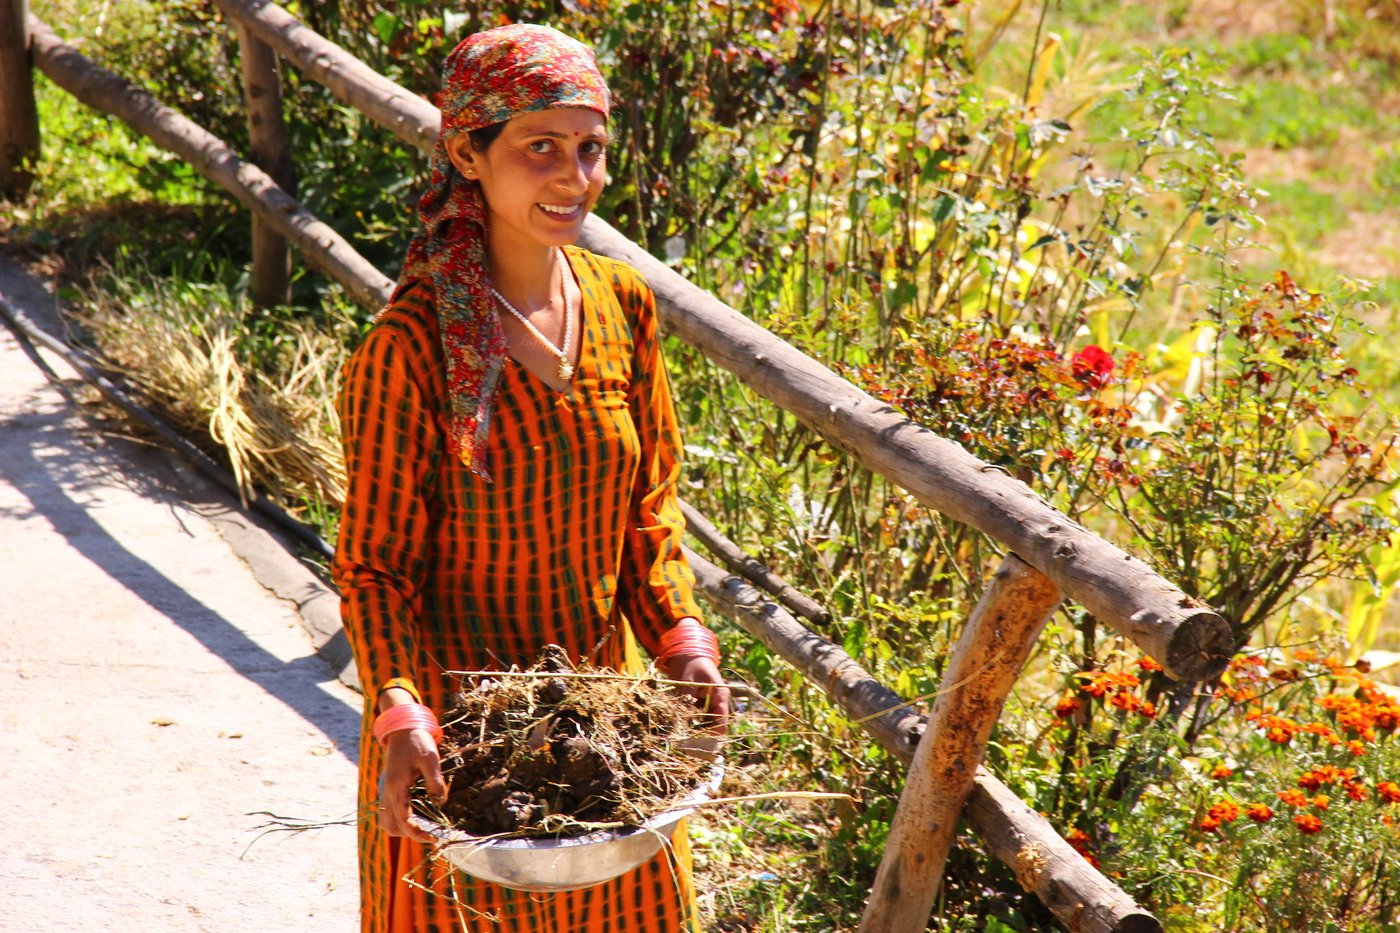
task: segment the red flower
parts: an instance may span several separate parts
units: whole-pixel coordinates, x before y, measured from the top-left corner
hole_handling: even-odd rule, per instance
[[[1116,364],[1111,355],[1096,345],[1089,345],[1073,354],[1071,361],[1071,372],[1075,380],[1095,390],[1103,388],[1108,382]]]
[[[1246,815],[1250,820],[1261,824],[1270,821],[1274,815],[1274,811],[1267,805],[1260,803],[1250,804],[1246,811]]]
[[[1298,828],[1303,834],[1308,835],[1316,834],[1322,831],[1323,827],[1322,821],[1314,815],[1310,814],[1301,814],[1294,817],[1294,821]]]
[[[1376,790],[1379,797],[1386,802],[1395,803],[1400,802],[1400,784],[1389,781],[1385,781],[1378,784]]]
[[[1150,656],[1143,656],[1136,661],[1137,666],[1143,671],[1152,672],[1159,672],[1163,671],[1163,667]]]
[[[1219,780],[1224,780],[1230,778],[1234,771],[1224,763],[1214,765],[1210,773],[1211,778]]]
[[[1307,806],[1310,802],[1308,798],[1301,791],[1291,788],[1276,793],[1281,802],[1294,807],[1302,807]]]
[[[1082,708],[1082,701],[1075,697],[1071,696],[1062,699],[1057,703],[1054,709],[1054,716],[1058,719],[1067,719]]]

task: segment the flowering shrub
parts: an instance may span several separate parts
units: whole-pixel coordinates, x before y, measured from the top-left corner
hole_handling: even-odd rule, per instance
[[[1192,930],[1191,918],[1224,917],[1230,930],[1320,929],[1380,930],[1400,919],[1400,899],[1394,897],[1400,871],[1384,853],[1400,842],[1400,740],[1400,697],[1370,679],[1365,664],[1353,666],[1305,648],[1286,660],[1278,653],[1237,657],[1217,687],[1203,692],[1198,713],[1210,721],[1200,748],[1189,749],[1172,726],[1156,720],[1138,673],[1123,668],[1076,674],[1073,691],[1053,706],[1054,725],[1044,737],[1044,751],[1061,755],[1064,798],[1058,810],[1071,844],[1143,900]],[[1139,672],[1157,666],[1145,657],[1135,665]]]

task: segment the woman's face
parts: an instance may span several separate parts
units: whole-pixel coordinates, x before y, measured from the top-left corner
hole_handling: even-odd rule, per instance
[[[485,152],[474,150],[468,134],[460,134],[447,142],[447,153],[461,173],[480,182],[488,214],[488,236],[492,250],[555,247],[571,244],[580,236],[584,219],[598,200],[605,180],[606,121],[598,111],[582,108],[560,108],[529,113],[511,119]]]

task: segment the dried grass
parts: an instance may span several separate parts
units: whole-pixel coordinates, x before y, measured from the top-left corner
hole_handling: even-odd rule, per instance
[[[93,291],[75,317],[96,341],[101,362],[121,377],[142,400],[192,436],[206,436],[223,452],[246,499],[256,486],[284,498],[336,503],[343,499],[345,480],[334,402],[338,376],[346,351],[344,333],[319,331],[304,321],[278,322],[278,336],[253,358],[243,305],[215,288],[152,281],[117,285],[117,292]]]

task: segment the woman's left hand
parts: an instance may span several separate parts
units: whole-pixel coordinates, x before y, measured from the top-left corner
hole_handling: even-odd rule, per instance
[[[725,681],[714,660],[704,655],[674,655],[663,662],[668,679],[687,683],[676,689],[695,698],[697,705],[708,713],[711,720],[709,725],[717,731],[723,732],[727,727],[730,711],[730,695]]]

